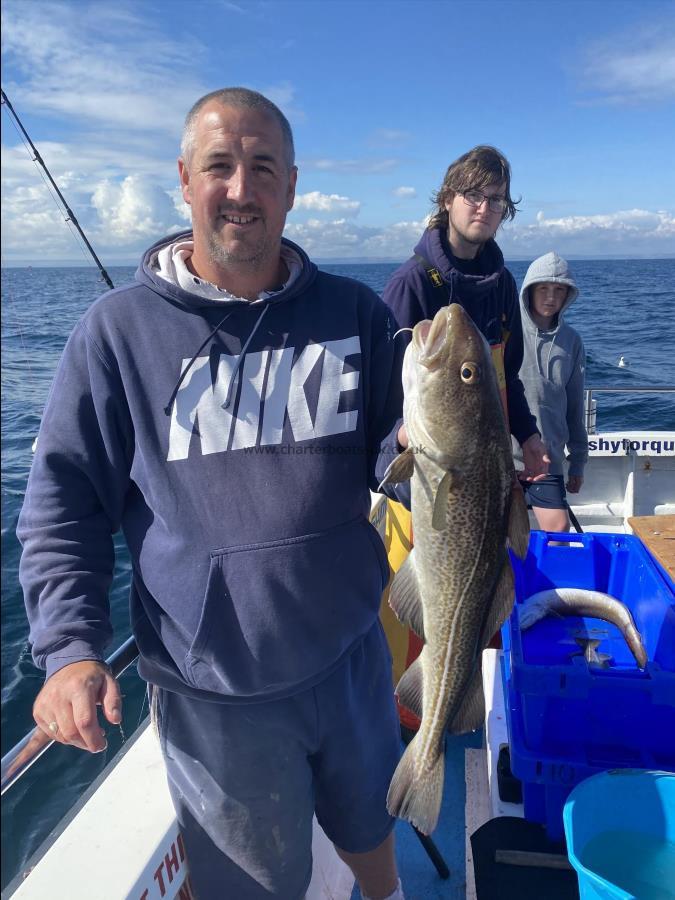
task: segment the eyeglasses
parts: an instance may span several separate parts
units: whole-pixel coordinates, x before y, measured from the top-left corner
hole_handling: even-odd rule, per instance
[[[487,201],[490,211],[497,213],[503,213],[507,205],[505,198],[498,196],[488,196],[477,190],[469,190],[461,193],[467,205],[477,208],[481,206],[485,200]]]

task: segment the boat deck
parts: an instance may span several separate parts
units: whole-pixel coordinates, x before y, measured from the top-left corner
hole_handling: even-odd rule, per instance
[[[663,515],[659,516],[646,516],[632,517],[627,520],[629,526],[672,579],[675,580],[675,515]]]
[[[442,880],[411,826],[400,819],[395,826],[397,862],[407,900],[464,900],[467,896],[465,825],[466,788],[465,779],[465,761],[466,749],[479,749],[483,742],[483,731],[461,736],[448,736],[445,755],[445,779],[442,809],[438,826],[432,838],[450,870],[450,877]],[[360,891],[355,886],[350,900],[360,900]]]

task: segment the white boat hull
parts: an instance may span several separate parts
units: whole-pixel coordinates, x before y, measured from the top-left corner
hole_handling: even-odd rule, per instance
[[[675,432],[634,431],[589,434],[589,457],[584,476],[584,483],[579,494],[568,494],[567,499],[583,530],[597,531],[602,530],[629,531],[628,517],[675,514]]]
[[[53,896],[67,897],[71,900],[193,900],[184,849],[168,788],[159,743],[153,728],[147,724],[66,827],[54,841],[43,858],[12,895],[15,900],[39,900]],[[350,900],[355,878],[342,861],[315,818],[313,825],[313,875],[305,900]]]

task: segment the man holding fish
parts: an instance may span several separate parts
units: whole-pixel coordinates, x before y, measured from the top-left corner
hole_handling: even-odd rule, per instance
[[[310,880],[313,813],[354,873],[365,899],[402,900],[386,793],[400,754],[400,735],[392,691],[390,658],[377,612],[389,572],[383,544],[368,519],[378,450],[401,414],[401,348],[392,314],[373,291],[357,282],[319,272],[301,248],[282,238],[286,215],[293,205],[297,175],[290,125],[277,107],[255,91],[232,87],[201,97],[187,116],[178,165],[182,194],[192,211],[192,231],[165,237],[146,252],[133,283],[108,293],[92,306],[69,338],[45,412],[18,531],[24,547],[21,568],[34,660],[49,676],[33,708],[38,727],[55,740],[97,753],[106,748],[96,705],[111,724],[121,723],[122,705],[119,687],[104,664],[104,649],[112,635],[107,596],[114,563],[113,533],[122,528],[132,559],[131,619],[139,651],[139,672],[152,687],[152,707],[196,895],[202,900],[302,899]]]

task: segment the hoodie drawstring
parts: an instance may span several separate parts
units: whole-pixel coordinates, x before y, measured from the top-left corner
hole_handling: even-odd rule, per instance
[[[534,331],[530,331],[528,330],[532,340],[533,356],[536,362],[538,373],[543,378],[543,369],[541,361],[539,357],[538,348],[538,329],[535,325]]]
[[[540,357],[538,352],[538,337],[541,332],[536,326],[535,330],[531,332],[533,348],[533,356],[537,365],[538,374],[543,378],[551,381],[551,357],[558,332],[557,328],[548,344],[548,350],[545,367]],[[544,346],[542,346],[542,357],[544,350]]]
[[[202,343],[182,372],[172,392],[168,402],[164,409],[165,415],[170,416],[178,392],[186,376],[203,349],[214,336],[225,322],[234,314],[234,310],[230,310],[217,324]],[[222,408],[227,409],[231,401],[235,380],[248,347],[269,307],[266,303],[238,357],[231,376],[226,398]]]
[[[228,409],[230,405],[236,377],[243,361],[246,352],[249,345],[270,305],[265,305],[241,351],[238,357],[231,376],[225,401],[222,405],[222,409]]]
[[[546,378],[551,381],[551,373],[550,369],[552,353],[556,338],[557,334],[557,329],[551,339],[548,352],[546,366]]]

